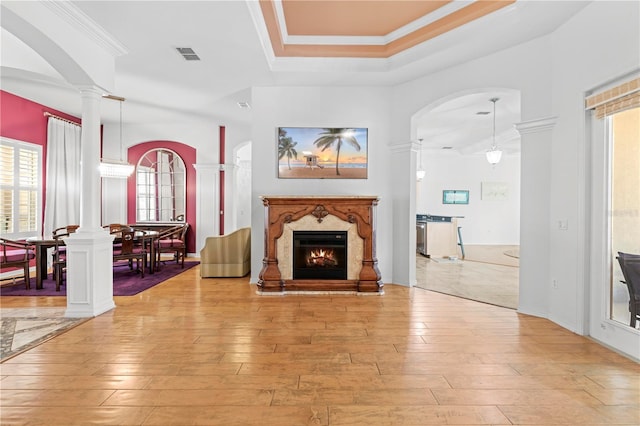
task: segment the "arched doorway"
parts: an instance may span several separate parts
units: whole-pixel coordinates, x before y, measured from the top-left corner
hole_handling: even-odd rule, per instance
[[[430,254],[429,250],[416,254],[416,286],[431,290],[516,309],[518,304],[520,211],[520,137],[514,126],[520,119],[520,93],[516,89],[488,88],[454,94],[424,107],[412,117],[412,133],[419,142],[417,165],[425,170],[425,177],[416,183],[415,204],[420,220],[440,220],[451,217],[450,229],[460,228],[459,233],[453,237],[459,245],[454,255]],[[499,164],[491,165],[487,160],[485,153],[492,148],[494,142],[503,153]],[[460,203],[447,201],[445,194],[451,190],[464,191],[469,197]],[[432,236],[445,224],[428,224]],[[418,235],[425,227],[416,226]],[[431,239],[430,244],[438,244]]]

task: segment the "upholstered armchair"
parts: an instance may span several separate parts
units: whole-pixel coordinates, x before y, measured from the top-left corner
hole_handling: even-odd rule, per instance
[[[200,273],[201,277],[242,277],[249,273],[251,260],[251,228],[247,227],[222,236],[214,236],[206,238],[204,247],[200,252],[200,262],[201,260]]]

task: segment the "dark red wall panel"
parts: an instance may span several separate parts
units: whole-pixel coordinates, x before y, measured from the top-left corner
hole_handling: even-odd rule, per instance
[[[159,140],[146,142],[135,145],[128,149],[128,160],[130,164],[136,165],[142,156],[148,151],[153,149],[164,148],[174,151],[181,157],[185,164],[186,170],[186,222],[190,224],[190,228],[187,235],[187,249],[189,253],[195,253],[196,236],[196,171],[193,165],[196,164],[196,150],[189,146],[179,142]],[[127,197],[128,201],[127,210],[127,216],[128,223],[136,223],[136,200],[135,173],[128,178],[127,187]]]

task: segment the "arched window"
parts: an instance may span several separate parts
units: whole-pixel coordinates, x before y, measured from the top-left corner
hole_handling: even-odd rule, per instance
[[[159,148],[148,151],[140,158],[136,168],[136,222],[185,222],[186,171],[184,162],[178,154],[168,149]]]

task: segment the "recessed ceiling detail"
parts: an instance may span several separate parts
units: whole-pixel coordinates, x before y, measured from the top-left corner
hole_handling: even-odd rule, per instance
[[[318,1],[281,0],[288,35],[309,36],[384,36],[448,4],[451,0],[441,1],[336,1],[334,2]]]
[[[512,4],[516,0],[488,0],[466,1],[455,0],[439,1],[370,1],[260,0],[260,6],[275,57],[338,57],[387,58],[466,24]]]

